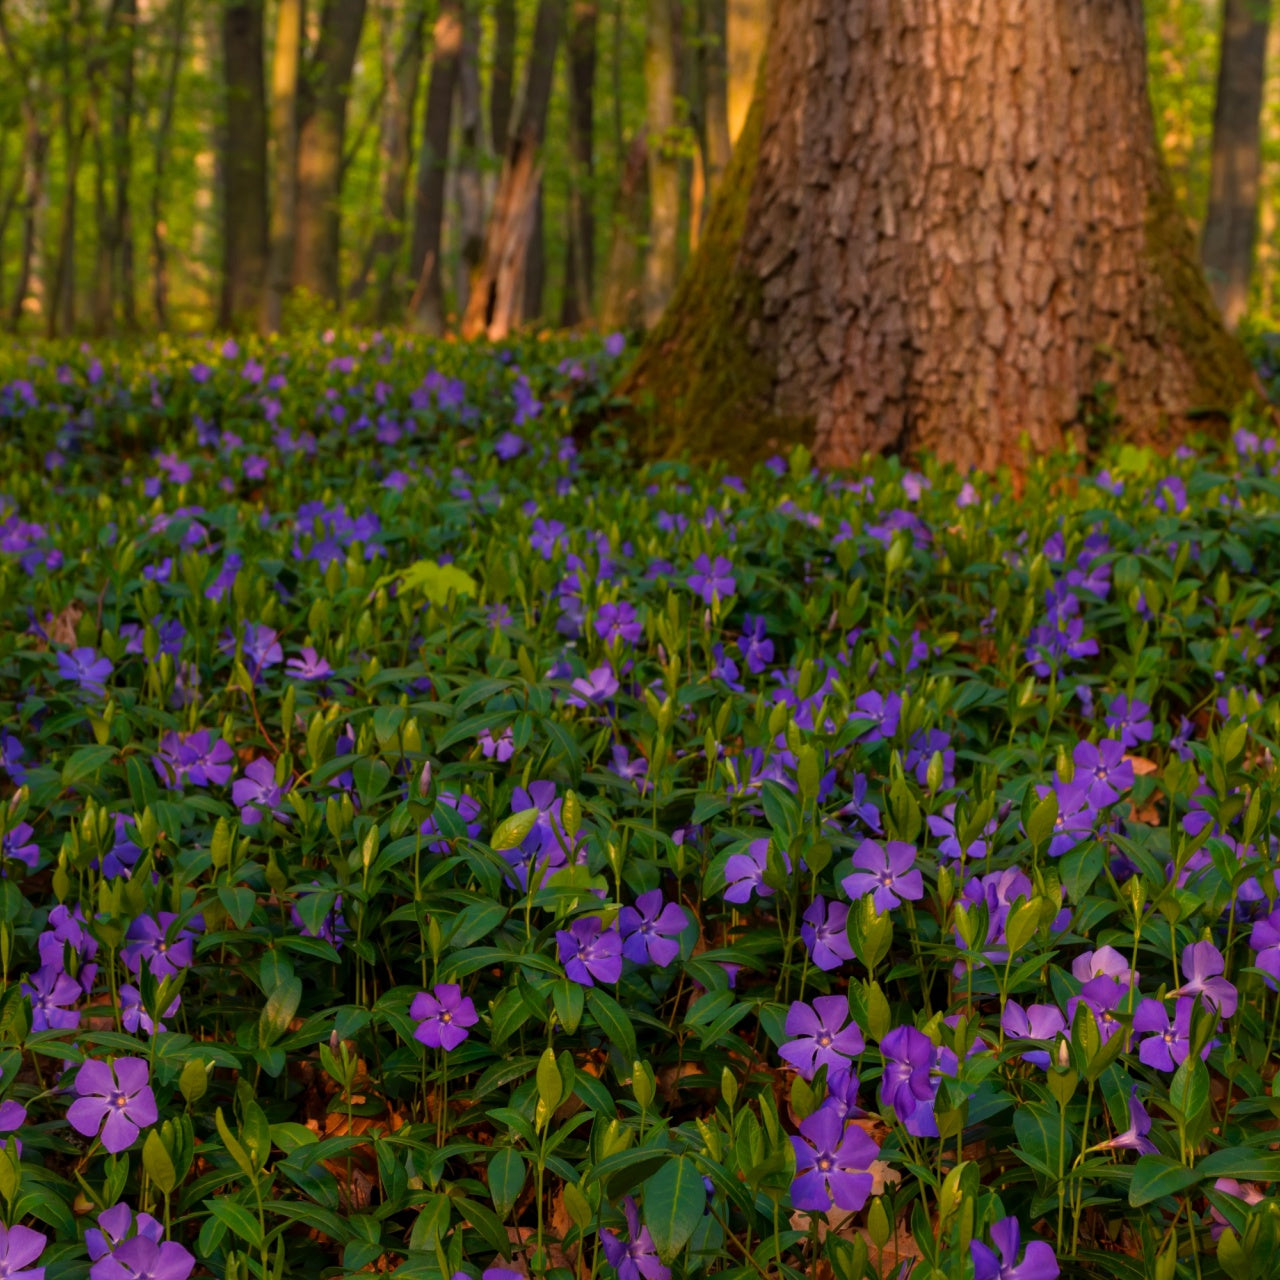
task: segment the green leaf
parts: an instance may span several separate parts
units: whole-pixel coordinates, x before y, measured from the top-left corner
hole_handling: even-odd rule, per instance
[[[664,1261],[670,1262],[689,1240],[702,1217],[706,1206],[706,1190],[696,1166],[689,1157],[677,1156],[670,1159],[643,1184],[644,1221],[649,1230],[655,1246]]]
[[[62,784],[64,788],[70,787],[95,775],[99,769],[112,761],[117,753],[116,748],[109,745],[88,745],[80,748],[73,752],[64,764],[62,772]]]
[[[1129,1202],[1132,1207],[1140,1207],[1166,1196],[1176,1195],[1198,1181],[1201,1174],[1195,1169],[1189,1168],[1159,1153],[1149,1153],[1141,1157],[1135,1165],[1129,1191]]]
[[[259,1223],[246,1207],[228,1198],[224,1197],[203,1202],[213,1217],[254,1248],[262,1249],[263,1237]]]
[[[405,591],[418,590],[432,603],[441,606],[446,605],[450,589],[459,596],[475,596],[478,586],[472,577],[453,564],[441,565],[434,561],[425,559],[413,564],[398,572],[379,579],[377,584],[384,587],[400,577]]]
[[[1280,1154],[1239,1146],[1219,1150],[1211,1153],[1197,1163],[1196,1172],[1203,1179],[1225,1177],[1257,1182],[1280,1181]]]
[[[300,1004],[303,990],[302,980],[291,975],[275,987],[261,1013],[259,1025],[259,1047],[268,1048],[286,1031]]]
[[[536,1073],[537,1088],[539,1097],[549,1111],[554,1111],[562,1097],[562,1082],[554,1050],[548,1046],[540,1060]]]
[[[148,1134],[143,1146],[142,1157],[144,1168],[152,1181],[163,1195],[167,1196],[173,1193],[177,1183],[176,1169],[157,1131],[153,1129]]]
[[[526,1162],[513,1147],[503,1147],[494,1153],[488,1164],[488,1179],[490,1194],[497,1212],[502,1219],[507,1217],[523,1189],[527,1174]]]
[[[616,1000],[597,988],[589,988],[586,993],[587,1006],[600,1030],[616,1045],[622,1050],[625,1061],[630,1062],[638,1058],[635,1031],[632,1023]]]
[[[518,847],[530,833],[537,820],[540,811],[536,807],[523,810],[509,816],[494,831],[489,842],[492,849],[499,852]]]
[[[1198,1054],[1188,1057],[1180,1064],[1170,1084],[1170,1104],[1190,1123],[1198,1118],[1210,1101],[1210,1082],[1207,1068]]]

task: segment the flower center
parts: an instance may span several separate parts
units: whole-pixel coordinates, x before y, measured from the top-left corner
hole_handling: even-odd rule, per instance
[[[448,1011],[443,1011],[440,1015],[440,1020],[445,1023],[451,1022],[452,1014]]]
[[[128,1104],[128,1097],[121,1092],[117,1092],[111,1099],[111,1105],[118,1110],[124,1110]]]
[[[823,1157],[817,1161],[817,1167],[824,1172],[831,1170],[833,1166],[833,1161],[829,1158]]]
[[[818,1037],[818,1043],[821,1048],[829,1047],[832,1043],[832,1038],[830,1034],[825,1033]]]

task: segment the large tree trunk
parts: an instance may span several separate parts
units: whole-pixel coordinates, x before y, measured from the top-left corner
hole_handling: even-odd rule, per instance
[[[537,196],[541,178],[537,156],[543,140],[554,77],[554,68],[563,22],[563,0],[539,0],[519,117],[511,133],[486,234],[485,247],[461,326],[465,337],[476,337],[485,332],[493,340],[503,339],[521,314],[528,248],[534,228]]]
[[[793,0],[772,26],[764,75],[703,243],[663,323],[647,343],[628,383],[654,390],[674,447],[758,456],[786,440],[808,440],[825,464],[855,464],[865,451],[927,449],[962,467],[1023,466],[1023,433],[1035,452],[1083,441],[1080,411],[1102,384],[1128,438],[1166,444],[1178,435],[1189,411],[1227,412],[1252,382],[1248,362],[1222,325],[1196,261],[1194,240],[1172,197],[1155,140],[1146,88],[1142,0],[1060,0],[1053,13],[1013,0],[973,7],[928,0],[904,17],[897,0]]]
[[[1243,318],[1248,304],[1257,221],[1261,156],[1260,118],[1264,96],[1267,40],[1270,17],[1270,0],[1225,0],[1213,135],[1210,197],[1202,241],[1202,260],[1211,289],[1228,326],[1235,328]]]
[[[561,324],[571,328],[590,318],[593,308],[595,243],[594,192],[594,95],[596,68],[596,49],[599,7],[596,0],[573,0],[568,46],[569,64],[569,146],[571,164],[565,263],[565,280],[561,314]]]
[[[365,0],[325,0],[321,12],[318,41],[300,97],[298,140],[298,171],[293,253],[293,285],[330,305],[339,301],[340,243],[340,192],[349,89],[365,13]]]
[[[386,86],[380,129],[381,174],[380,189],[380,221],[371,246],[376,293],[375,318],[382,325],[398,317],[403,305],[403,263],[406,221],[406,196],[411,155],[412,125],[422,61],[425,14],[425,0],[411,0],[403,9],[396,38],[392,39],[392,17],[401,6],[395,2],[384,4],[383,74]]]
[[[39,224],[46,200],[46,171],[50,136],[42,121],[42,114],[36,102],[23,101],[23,171],[21,200],[22,226],[17,272],[9,312],[9,326],[15,330],[21,321],[33,280],[39,273],[36,267],[39,241]]]
[[[656,326],[675,288],[678,262],[679,173],[671,136],[675,128],[676,56],[672,0],[649,0],[645,65],[650,224],[649,242],[645,268],[644,315],[646,327]]]
[[[282,325],[285,301],[290,290],[297,198],[298,166],[298,107],[303,21],[303,0],[279,0],[272,63],[271,122],[274,180],[269,223],[269,251],[267,287],[264,292],[261,327],[268,332],[276,332]]]
[[[430,77],[424,112],[423,136],[417,167],[416,200],[410,269],[417,284],[409,307],[412,322],[419,331],[436,335],[444,329],[444,308],[441,257],[447,171],[453,111],[463,39],[461,0],[441,0],[434,28]]]
[[[266,107],[263,73],[263,0],[234,0],[223,11],[223,59],[225,94],[225,136],[223,162],[223,274],[218,323],[224,328],[254,327],[261,313],[268,262]]]

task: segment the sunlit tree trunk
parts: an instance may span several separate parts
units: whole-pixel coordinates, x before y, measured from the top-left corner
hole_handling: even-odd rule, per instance
[[[298,157],[292,276],[294,286],[325,302],[336,305],[339,298],[342,163],[350,82],[359,46],[366,0],[324,0],[315,50],[300,84],[299,98]]]
[[[20,323],[36,270],[40,219],[46,200],[46,177],[49,137],[33,95],[29,95],[23,105],[23,172],[20,202],[21,232],[17,269],[9,312],[10,328],[16,328]]]
[[[678,166],[670,142],[675,127],[676,61],[672,0],[649,0],[645,64],[649,199],[649,241],[645,267],[644,320],[649,328],[657,323],[675,288],[678,264],[679,180]]]
[[[219,320],[221,327],[240,328],[256,326],[261,315],[268,262],[267,163],[266,108],[263,62],[263,0],[235,0],[223,9],[223,76],[225,88],[225,137],[222,163],[223,179],[222,219],[223,231],[223,265]]]
[[[1228,326],[1234,329],[1244,317],[1248,306],[1258,214],[1261,162],[1261,117],[1266,75],[1266,51],[1270,19],[1270,0],[1224,0],[1212,149],[1210,197],[1202,238],[1202,260],[1211,289]]]
[[[545,133],[547,115],[554,79],[555,60],[563,25],[563,0],[539,0],[535,16],[534,32],[519,115],[509,137],[503,167],[486,232],[485,247],[463,321],[463,336],[476,337],[485,332],[494,340],[504,338],[521,314],[529,242],[533,233],[540,176],[539,153]]]
[[[123,327],[130,332],[137,328],[134,235],[131,193],[133,170],[133,144],[132,137],[135,96],[135,57],[138,17],[137,0],[121,0],[119,17],[123,43],[118,74],[116,98],[118,109],[113,134],[116,143],[115,158],[113,229],[116,241],[115,270],[117,274],[115,294],[119,302]]]
[[[524,281],[518,304],[514,309],[516,315],[527,323],[535,323],[542,318],[545,288],[546,258],[545,195],[540,167],[536,177],[536,189],[533,196],[533,207],[527,239]]]
[[[423,117],[423,136],[418,160],[411,265],[412,277],[416,283],[410,306],[410,320],[419,331],[438,335],[444,326],[444,307],[441,259],[446,183],[455,94],[459,71],[463,33],[461,0],[441,0],[433,31],[433,48],[429,83]]]
[[[599,7],[597,0],[572,0],[568,45],[569,71],[569,147],[571,167],[561,323],[566,326],[577,325],[589,319],[593,311],[595,250],[594,185],[594,129],[596,54]]]
[[[1253,381],[1244,353],[1221,325],[1157,148],[1147,92],[1142,0],[1060,0],[1049,22],[1042,8],[1011,0],[969,6],[926,0],[907,9],[895,0],[790,0],[771,27],[764,78],[699,251],[664,319],[645,345],[626,389],[646,389],[662,406],[667,445],[742,459],[800,439],[826,464],[856,464],[865,451],[926,449],[959,466],[1022,468],[1026,452],[1087,443],[1081,414],[1101,387],[1124,437],[1164,446],[1181,437],[1192,414],[1203,429],[1221,423]]]

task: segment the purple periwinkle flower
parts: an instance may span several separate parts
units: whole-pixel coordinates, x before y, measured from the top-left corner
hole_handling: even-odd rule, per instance
[[[28,976],[21,984],[21,990],[31,1001],[33,1031],[75,1029],[79,1024],[79,1013],[73,1007],[83,995],[82,986],[58,965],[44,965]]]
[[[324,678],[332,673],[332,668],[329,662],[317,653],[313,647],[308,646],[302,648],[299,655],[288,660],[286,667],[288,674],[294,678],[310,681]]]
[[[149,1083],[149,1069],[145,1059],[128,1057],[117,1059],[112,1064],[90,1059],[80,1067],[75,1079],[76,1099],[68,1109],[67,1119],[76,1131],[88,1137],[100,1136],[105,1150],[114,1155],[132,1146],[142,1128],[156,1123],[158,1113],[154,1094]]]
[[[1171,1019],[1162,1001],[1148,998],[1141,1001],[1134,1014],[1133,1027],[1135,1032],[1148,1033],[1138,1046],[1140,1060],[1146,1065],[1160,1071],[1173,1072],[1189,1056],[1192,1016],[1195,1001],[1193,997],[1184,996],[1177,999],[1174,1014]],[[1203,1056],[1208,1057],[1211,1045],[1205,1045]]]
[[[1151,1127],[1150,1117],[1139,1100],[1137,1087],[1133,1086],[1129,1101],[1130,1127],[1113,1138],[1096,1145],[1096,1150],[1121,1149],[1130,1149],[1142,1154],[1149,1154],[1156,1151],[1156,1147],[1147,1137]]]
[[[1075,767],[1074,781],[1085,785],[1088,803],[1096,809],[1113,803],[1120,798],[1121,793],[1133,786],[1134,772],[1132,763],[1124,759],[1125,745],[1116,739],[1104,739],[1096,745],[1087,741],[1078,742],[1072,754]]]
[[[623,906],[618,921],[623,939],[623,956],[638,964],[651,963],[665,969],[679,954],[680,946],[676,940],[688,925],[688,918],[683,908],[675,903],[665,903],[661,889],[655,889],[639,895],[634,906]]]
[[[1210,941],[1189,944],[1182,952],[1181,965],[1185,983],[1169,995],[1177,996],[1194,996],[1199,994],[1206,1005],[1217,1011],[1222,1018],[1230,1019],[1236,1011],[1238,999],[1236,988],[1224,977],[1225,961],[1220,951]]]
[[[451,983],[437,983],[431,993],[421,992],[415,995],[408,1014],[418,1023],[413,1037],[428,1047],[451,1051],[468,1039],[469,1029],[480,1021],[472,999],[461,995],[460,985]]]
[[[566,698],[567,705],[582,708],[606,701],[617,693],[619,686],[618,680],[611,666],[607,663],[590,671],[586,677],[575,678],[571,683],[572,692]]]
[[[732,855],[727,859],[725,866],[726,887],[724,897],[726,901],[738,904],[746,904],[754,893],[761,897],[771,896],[775,891],[764,883],[769,842],[766,838],[752,841],[745,852]],[[791,861],[784,851],[781,855],[788,875],[791,870]]]
[[[0,838],[0,854],[4,858],[21,862],[30,869],[34,869],[39,857],[39,846],[31,839],[34,830],[29,823],[18,822]]]
[[[713,563],[706,553],[698,556],[692,567],[692,572],[687,579],[688,586],[708,605],[712,605],[716,599],[722,601],[734,594],[736,589],[732,562],[725,557],[717,555]]]
[[[849,908],[845,904],[837,902],[828,903],[819,895],[804,913],[801,929],[801,936],[816,967],[825,971],[835,971],[843,962],[855,958],[847,934],[846,927]]]
[[[108,658],[99,656],[96,650],[90,647],[81,647],[68,652],[58,652],[57,657],[58,674],[61,678],[73,682],[83,691],[98,697],[105,697],[105,681],[113,675],[114,667]]]
[[[288,785],[281,786],[276,782],[274,765],[265,757],[258,757],[246,765],[245,776],[235,781],[232,786],[232,800],[240,810],[241,822],[247,826],[260,824],[268,815],[280,822],[288,823],[288,816],[279,808]]]
[[[157,1242],[139,1233],[118,1245],[115,1250],[95,1263],[90,1272],[91,1280],[187,1280],[195,1266],[195,1258],[183,1245],[170,1241]]]
[[[174,935],[172,927],[178,916],[171,912],[159,912],[156,917],[138,916],[129,926],[121,956],[128,970],[134,974],[138,973],[144,960],[157,982],[176,975],[192,964],[195,933],[186,928],[179,929]]]
[[[868,839],[863,841],[852,857],[852,873],[843,878],[842,887],[853,901],[872,893],[875,910],[880,914],[892,910],[904,900],[918,900],[923,897],[924,891],[921,872],[914,868],[916,850],[913,845],[899,841],[878,842]]]
[[[129,1205],[121,1202],[99,1213],[96,1227],[86,1228],[85,1241],[91,1261],[97,1261],[135,1233],[157,1243],[163,1238],[163,1225],[150,1214],[140,1212],[135,1216]]]
[[[933,1108],[938,1086],[935,1069],[940,1059],[939,1050],[925,1034],[912,1026],[900,1026],[889,1031],[880,1043],[885,1065],[880,1087],[881,1104],[890,1107],[910,1134],[919,1137],[937,1137],[939,1133]]]
[[[593,987],[597,981],[608,984],[615,983],[620,979],[622,970],[622,939],[618,928],[605,929],[599,917],[581,917],[571,923],[569,930],[556,931],[559,958],[569,979],[582,986]]]
[[[1110,701],[1105,719],[1108,728],[1114,733],[1118,733],[1120,742],[1125,749],[1131,749],[1143,742],[1150,742],[1153,736],[1153,722],[1150,717],[1150,706],[1136,699],[1132,701],[1122,694]]]
[[[1006,1004],[1002,1017],[1001,1025],[1005,1035],[1014,1040],[1031,1040],[1043,1042],[1053,1042],[1066,1031],[1066,1020],[1061,1010],[1055,1005],[1032,1004],[1025,1008],[1011,999]],[[1020,1054],[1022,1060],[1047,1071],[1050,1064],[1050,1053],[1045,1050],[1031,1050]]]
[[[1059,1266],[1052,1247],[1046,1242],[1037,1240],[1028,1243],[1022,1262],[1017,1262],[1021,1241],[1019,1223],[1015,1217],[1007,1217],[992,1224],[989,1235],[1000,1255],[979,1240],[970,1241],[970,1250],[974,1266],[974,1280],[1055,1280],[1059,1273]]]
[[[7,1280],[44,1280],[45,1268],[33,1266],[42,1253],[47,1243],[47,1236],[23,1225],[6,1227],[0,1222],[0,1276]]]
[[[641,1225],[636,1203],[630,1195],[623,1200],[623,1210],[627,1225],[628,1241],[624,1242],[618,1234],[609,1228],[600,1231],[600,1243],[607,1262],[616,1272],[619,1280],[670,1280],[670,1270],[661,1261],[648,1228]]]
[[[855,701],[853,709],[854,718],[873,721],[871,725],[863,734],[860,740],[871,744],[894,737],[897,732],[901,711],[901,697],[896,693],[883,695],[875,691],[870,691],[859,696]]]
[[[594,628],[606,645],[612,645],[617,642],[638,643],[644,634],[643,625],[638,621],[634,606],[628,602],[623,601],[616,603],[605,603],[598,608],[594,621]]]
[[[799,1135],[791,1138],[796,1160],[797,1175],[791,1187],[793,1207],[798,1210],[824,1212],[832,1208],[855,1212],[863,1208],[875,1183],[870,1169],[880,1149],[861,1127],[824,1106],[807,1117],[799,1126]]]
[[[811,1005],[798,1000],[790,1006],[784,1026],[787,1035],[793,1038],[779,1048],[779,1056],[796,1069],[804,1079],[811,1079],[822,1066],[827,1066],[829,1079],[834,1079],[852,1070],[852,1060],[864,1051],[865,1042],[861,1029],[852,1021],[847,995],[817,996]]]

